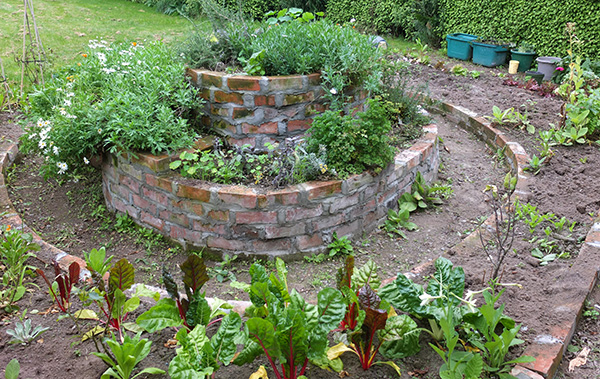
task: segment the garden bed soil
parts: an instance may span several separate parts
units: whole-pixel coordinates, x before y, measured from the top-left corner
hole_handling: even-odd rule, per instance
[[[380,276],[390,277],[448,253],[451,260],[464,266],[469,289],[480,289],[484,271],[489,276],[490,267],[483,255],[465,256],[452,248],[477,226],[480,220],[491,213],[483,192],[487,184],[502,184],[505,169],[496,159],[496,153],[468,133],[439,117],[436,121],[442,138],[440,180],[451,181],[454,194],[441,206],[410,217],[419,227],[418,231],[408,233],[408,240],[392,238],[382,231],[371,233],[354,244],[358,266],[372,258],[380,267]],[[45,182],[38,178],[36,157],[23,157],[20,163],[7,176],[12,200],[27,224],[50,242],[77,256],[82,256],[82,252],[105,245],[110,254],[129,259],[142,275],[136,280],[157,284],[160,265],[165,264],[176,274],[175,265],[185,259],[185,254],[163,242],[150,243],[146,237],[131,232],[119,233],[114,228],[115,219],[107,214],[97,217],[90,216],[103,203],[97,198],[99,178],[91,176],[77,183],[68,182],[59,187],[54,181]],[[586,235],[590,224],[590,212],[598,212],[600,200],[592,178],[598,176],[600,152],[596,147],[576,146],[568,149],[556,148],[554,158],[531,180],[532,204],[579,223],[572,236]],[[41,336],[44,342],[34,342],[30,347],[8,346],[5,329],[14,327],[17,316],[5,317],[0,338],[0,367],[4,367],[11,358],[18,357],[21,362],[23,377],[53,377],[67,367],[75,367],[80,378],[97,378],[104,367],[98,359],[87,354],[94,349],[88,342],[71,348],[69,337],[75,334],[67,320],[57,323],[55,313],[41,314],[51,307],[49,299],[43,291],[30,287],[33,293],[19,303],[23,309],[36,309],[41,312],[30,316],[35,324],[53,328]],[[459,77],[424,66],[413,66],[415,73],[410,79],[416,84],[427,83],[432,98],[460,105],[481,114],[490,114],[492,105],[502,108],[519,107],[528,97],[538,102],[529,117],[536,128],[547,128],[549,123],[558,123],[559,100],[538,97],[526,90],[504,86],[493,70],[460,62],[469,68],[484,71],[478,79]],[[500,300],[506,304],[505,312],[524,324],[523,336],[526,340],[556,321],[539,316],[545,312],[543,301],[550,293],[561,296],[560,284],[554,284],[554,278],[564,278],[577,253],[578,246],[566,245],[560,247],[571,252],[571,258],[558,260],[542,268],[530,254],[529,231],[520,226],[513,246],[517,253],[507,257],[502,282],[518,282],[524,289],[510,288]],[[288,263],[290,285],[309,299],[314,299],[320,288],[333,285],[336,272],[344,257],[335,257],[319,264],[301,261]],[[404,377],[438,378],[437,370],[441,362],[422,338],[422,353],[399,362]],[[142,364],[164,368],[175,352],[162,346],[173,334],[172,330],[152,335],[154,353]],[[390,378],[396,376],[391,369],[379,365],[364,373],[353,356],[345,354],[345,370],[354,378]],[[212,279],[206,287],[209,296],[246,300],[245,294]],[[257,363],[250,366],[221,369],[216,377],[247,377],[259,367]],[[506,129],[511,138],[522,143],[530,155],[535,153],[535,140],[527,133]],[[240,281],[248,281],[247,270],[251,262],[235,261],[230,269]],[[578,369],[582,376],[571,376],[562,368],[559,374],[571,378],[598,377],[600,369]],[[598,333],[597,325],[587,325],[576,338],[581,342]],[[309,373],[310,378],[337,378],[339,374],[313,369]],[[15,126],[3,122],[0,130],[15,130]]]

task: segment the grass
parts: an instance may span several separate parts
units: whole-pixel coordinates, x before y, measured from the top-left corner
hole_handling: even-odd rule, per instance
[[[191,23],[182,17],[164,15],[146,6],[125,0],[32,0],[40,37],[49,57],[51,72],[75,61],[85,49],[89,40],[99,37],[109,42],[155,40],[162,40],[166,43],[182,40]],[[3,62],[9,83],[15,93],[19,91],[21,67],[14,59],[22,55],[23,1],[0,1],[0,17],[2,24],[0,31],[0,57]],[[26,90],[32,87],[28,84]]]

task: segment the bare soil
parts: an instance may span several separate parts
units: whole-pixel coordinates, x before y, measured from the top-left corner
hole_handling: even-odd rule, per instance
[[[354,244],[358,265],[373,259],[380,268],[379,276],[390,277],[443,255],[465,268],[469,289],[479,289],[491,269],[483,254],[466,257],[452,248],[492,212],[483,192],[488,184],[501,185],[506,170],[497,154],[467,132],[449,123],[442,117],[435,117],[442,140],[440,178],[442,183],[451,184],[454,194],[443,205],[410,216],[420,230],[407,233],[408,239],[393,238],[380,230],[364,236]],[[74,255],[80,256],[89,249],[105,246],[110,254],[128,258],[137,268],[137,280],[159,286],[160,266],[165,265],[177,275],[177,266],[187,255],[178,248],[115,217],[103,209],[99,173],[92,173],[77,183],[45,181],[38,176],[39,158],[25,155],[7,175],[10,196],[26,223],[49,242]],[[8,337],[4,332],[18,321],[16,315],[5,316],[0,331],[0,368],[16,357],[21,361],[22,377],[59,377],[98,378],[105,368],[102,361],[88,354],[95,348],[88,342],[71,346],[76,334],[68,320],[57,322],[48,296],[39,278],[34,281],[41,289],[30,286],[31,292],[20,304],[35,325],[50,326],[50,330],[28,346],[8,346]],[[530,119],[537,129],[548,129],[550,123],[556,124],[562,103],[557,99],[540,97],[531,91],[502,85],[503,78],[496,76],[505,69],[489,69],[463,62],[446,60],[446,68],[459,63],[471,70],[483,71],[478,79],[456,76],[433,67],[437,57],[431,66],[413,65],[410,79],[413,85],[427,84],[429,97],[468,108],[480,114],[490,114],[493,104],[502,108],[519,107],[529,99],[537,103],[529,112]],[[592,216],[600,207],[600,197],[594,179],[600,176],[600,152],[597,147],[576,146],[568,148],[555,148],[555,155],[532,181],[533,203],[543,212],[551,212],[577,222],[572,238],[576,241],[588,231]],[[579,244],[561,240],[557,248],[570,253],[570,257],[542,266],[529,254],[534,246],[529,241],[532,237],[525,225],[519,224],[514,246],[516,252],[507,258],[501,281],[520,283],[523,289],[509,288],[500,300],[506,304],[505,312],[524,325],[522,336],[526,340],[535,337],[537,331],[556,321],[544,318],[545,308],[553,306],[543,301],[549,293],[560,294],[561,288],[556,279],[567,280],[568,268],[577,254]],[[334,285],[335,275],[344,258],[337,256],[316,264],[317,256],[288,264],[290,285],[310,300],[322,287]],[[587,317],[566,357],[571,357],[586,344],[593,347],[588,363],[570,374],[562,365],[559,378],[594,378],[600,375],[598,347],[600,343],[597,324]],[[402,377],[436,378],[440,360],[427,345],[428,339],[422,334],[422,351],[416,356],[397,362],[402,370]],[[154,342],[151,355],[142,365],[165,368],[175,351],[163,346],[175,332],[169,330],[149,336]],[[397,377],[389,367],[377,366],[364,373],[354,356],[347,354],[343,357],[346,373],[355,378],[388,378]],[[247,300],[245,293],[212,279],[206,286],[207,294],[229,300]],[[264,361],[251,366],[223,368],[217,372],[216,378],[248,377]],[[536,142],[533,136],[519,130],[505,129],[511,138],[521,143],[530,154],[536,153]],[[241,281],[248,281],[248,267],[252,262],[235,260],[228,269]],[[19,128],[0,114],[0,130],[7,139],[15,139]],[[309,378],[337,378],[338,374],[312,368],[308,372]],[[213,268],[219,262],[207,262]]]

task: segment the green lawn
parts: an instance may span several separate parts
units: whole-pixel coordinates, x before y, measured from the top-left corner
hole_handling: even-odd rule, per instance
[[[32,0],[39,32],[43,44],[49,54],[53,70],[74,61],[85,49],[89,40],[97,37],[109,41],[129,41],[162,40],[169,44],[181,39],[192,24],[184,18],[157,13],[154,9],[124,0]],[[15,62],[15,56],[22,56],[23,1],[17,0],[2,0],[0,4],[0,57],[3,61],[9,81],[16,93],[20,82],[20,65]],[[202,26],[207,26],[205,21]]]

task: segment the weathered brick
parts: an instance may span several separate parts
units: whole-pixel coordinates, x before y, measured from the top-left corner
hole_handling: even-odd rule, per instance
[[[68,254],[67,254],[63,256],[62,257],[58,262],[60,269],[64,272],[68,272],[69,268],[69,267],[72,263],[76,263],[80,266],[80,270],[85,270],[87,269],[87,265],[84,259],[83,259],[79,257]]]
[[[236,238],[249,239],[257,239],[261,237],[260,233],[261,229],[260,227],[255,227],[251,225],[235,225],[231,227],[232,235],[230,236]]]
[[[300,191],[297,187],[290,187],[290,189],[285,189],[281,190],[271,191],[267,194],[267,200],[268,204],[294,205],[298,204]]]
[[[356,221],[349,223],[343,225],[337,228],[336,232],[337,232],[338,237],[346,236],[355,235],[359,232],[360,232],[361,226],[360,220],[356,220]]]
[[[235,138],[231,138],[229,142],[237,146],[249,145],[253,147],[257,146],[256,145],[256,138],[254,137],[249,137],[247,138],[241,138],[243,139]]]
[[[351,206],[359,204],[361,194],[367,191],[364,190],[362,191],[356,191],[353,195],[347,196],[337,199],[331,203],[329,210],[330,213],[333,214],[337,213],[341,210]]]
[[[149,186],[153,187],[157,187],[168,192],[172,192],[172,180],[168,178],[157,177],[157,176],[150,174],[146,174],[145,177],[145,181]]]
[[[216,129],[220,129],[226,132],[225,134],[233,135],[237,134],[237,126],[233,125],[228,122],[224,120],[216,120],[213,124],[213,128]]]
[[[278,122],[267,122],[269,123],[264,123],[260,125],[253,125],[246,123],[242,123],[242,133],[247,134],[277,134],[278,130]]]
[[[225,73],[217,72],[203,72],[201,76],[202,80],[202,85],[203,87],[207,87],[212,86],[220,88],[222,87],[222,78],[224,74]]]
[[[317,207],[313,208],[297,208],[287,209],[285,212],[285,221],[288,222],[295,221],[312,218],[317,217],[323,214],[323,208],[320,203]]]
[[[207,101],[210,100],[210,90],[206,88],[205,88],[200,91],[199,92],[198,94],[200,98]]]
[[[229,109],[227,108],[219,107],[211,104],[210,109],[211,114],[216,115],[223,117],[227,117],[229,114]]]
[[[291,226],[266,225],[265,230],[265,237],[268,239],[272,239],[302,235],[306,232],[306,228],[304,223],[299,222]]]
[[[416,151],[418,151],[421,155],[422,159],[423,159],[429,156],[433,151],[433,144],[431,143],[423,142],[419,142],[413,145],[412,145],[410,149]]]
[[[291,251],[291,240],[287,238],[282,238],[274,240],[267,241],[257,240],[252,242],[252,247],[254,252],[260,253],[264,253],[278,251]]]
[[[233,119],[237,119],[254,116],[254,111],[250,110],[246,108],[233,108],[232,113],[232,117]]]
[[[309,200],[315,199],[332,195],[332,194],[341,193],[341,186],[342,182],[339,180],[333,180],[335,181],[315,182],[311,182],[305,183],[301,185],[306,193]]]
[[[241,94],[237,93],[228,93],[221,91],[215,91],[214,94],[214,98],[215,102],[220,103],[233,103],[241,105],[243,105],[243,98]]]
[[[320,234],[314,234],[310,236],[309,235],[305,235],[296,237],[297,246],[300,251],[303,251],[312,248],[321,246],[325,243],[324,242]]]
[[[142,153],[137,153],[137,157],[132,156],[131,161],[134,163],[142,165],[150,169],[155,172],[165,171],[169,170],[169,165],[171,161],[171,157],[165,154],[159,155],[154,155]]]
[[[230,90],[258,91],[260,91],[260,86],[259,81],[262,77],[250,76],[245,76],[243,77],[232,77],[228,78],[227,83]]]
[[[550,344],[541,344],[533,343],[525,349],[524,355],[535,357],[535,362],[523,363],[520,366],[531,369],[540,373],[545,377],[552,378],[554,375],[562,357],[564,345],[562,343]]]
[[[199,84],[198,81],[200,75],[199,71],[195,69],[187,68],[185,73],[186,75],[189,79],[191,83],[195,86]]]
[[[228,222],[230,218],[229,211],[212,210],[207,213],[207,217],[208,217],[216,221]]]
[[[266,212],[254,211],[248,212],[237,212],[235,218],[236,216],[236,224],[271,224],[277,222],[277,212],[271,211]]]
[[[312,86],[319,85],[321,84],[321,74],[319,73],[315,73],[307,75],[308,79],[308,84]]]
[[[202,216],[204,212],[204,208],[200,202],[188,200],[179,199],[177,200],[172,200],[171,204],[174,208],[183,210],[187,212],[191,212],[198,216]]]
[[[288,121],[287,126],[288,133],[289,132],[291,132],[299,130],[308,130],[311,126],[313,120],[311,119],[304,119],[300,120],[292,120]]]
[[[182,226],[174,225],[170,225],[169,236],[174,239],[183,240],[185,239],[186,231],[186,229],[181,227]]]
[[[600,242],[600,231],[590,231],[587,235],[585,241],[586,242]]]
[[[420,152],[413,150],[408,149],[402,152],[396,156],[396,163],[402,163],[406,164],[407,169],[411,169],[415,167],[420,163],[420,159],[421,155]]]
[[[203,202],[210,202],[210,189],[204,187],[199,184],[192,186],[184,184],[178,184],[178,187],[176,195],[179,197],[196,200]]]
[[[216,224],[204,223],[200,221],[194,219],[193,224],[193,230],[204,232],[207,232],[219,234],[223,235],[226,231],[226,226],[223,224]]]
[[[315,97],[313,92],[307,92],[309,93],[294,95],[285,95],[283,100],[283,104],[284,106],[296,104],[313,101]]]
[[[215,137],[210,135],[197,139],[194,143],[194,148],[198,150],[206,150],[213,147],[214,143]]]
[[[227,204],[235,204],[241,206],[245,208],[250,209],[256,208],[257,204],[257,195],[253,189],[239,186],[227,186],[218,191],[217,195],[220,200]]]
[[[141,211],[140,216],[140,221],[144,223],[153,227],[159,230],[160,231],[162,231],[164,227],[164,221],[144,211]]]
[[[237,240],[230,240],[220,237],[211,236],[207,238],[207,246],[209,247],[229,250],[231,251],[244,250],[246,245],[241,241]]]
[[[190,226],[189,225],[189,221],[188,217],[184,214],[180,213],[174,213],[168,210],[164,210],[159,212],[159,217],[164,220],[167,221],[186,227]]]
[[[147,188],[143,188],[142,190],[143,196],[159,204],[161,204],[165,205],[169,203],[168,199],[166,195],[160,192]]]
[[[270,91],[295,90],[299,90],[303,89],[303,80],[302,76],[293,75],[295,76],[285,76],[273,77],[269,78],[269,85],[268,90]]]
[[[254,97],[254,105],[257,106],[275,106],[275,97],[272,95],[258,95]]]
[[[343,214],[339,214],[328,217],[325,217],[317,220],[313,222],[313,229],[316,231],[327,229],[333,226],[338,225],[344,222],[344,218]]]

